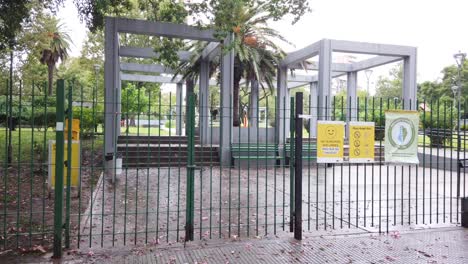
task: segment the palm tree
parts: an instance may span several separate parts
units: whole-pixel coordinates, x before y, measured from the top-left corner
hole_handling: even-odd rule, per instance
[[[279,62],[285,53],[282,50],[274,41],[278,39],[286,43],[290,43],[285,39],[275,30],[267,26],[267,22],[270,18],[269,13],[265,10],[263,5],[257,6],[241,6],[233,10],[232,17],[234,20],[225,23],[233,23],[232,32],[235,36],[232,47],[235,53],[234,67],[233,106],[233,126],[240,126],[239,96],[241,81],[244,78],[247,84],[254,83],[258,83],[258,88],[273,90],[277,66]],[[197,42],[188,48],[193,52],[195,60],[188,62],[182,62],[176,70],[176,73],[182,73],[184,78],[198,79],[200,63],[198,59],[201,52],[207,43]],[[219,65],[219,60],[217,57],[212,63],[210,69],[210,74],[213,74]],[[252,85],[251,89],[257,89],[257,86]]]
[[[64,31],[62,25],[57,25],[55,32],[48,32],[47,36],[50,40],[49,45],[42,50],[41,55],[40,62],[48,66],[48,95],[52,95],[53,85],[53,77],[56,64],[60,60],[63,62],[68,56],[69,49],[70,47],[71,39],[67,32]]]

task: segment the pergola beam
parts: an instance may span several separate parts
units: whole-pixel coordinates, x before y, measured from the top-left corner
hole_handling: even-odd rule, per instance
[[[320,45],[321,41],[314,43],[304,48],[290,53],[283,59],[281,63],[280,62],[281,67],[289,67],[289,65],[293,64],[298,63],[314,56],[317,55],[320,49]]]
[[[371,58],[363,61],[357,62],[352,64],[352,71],[360,71],[384,65],[398,61],[403,60],[403,58],[402,57],[388,56],[376,56],[378,57]]]
[[[288,66],[289,69],[303,70],[307,70],[318,71],[319,69],[317,62],[309,62],[305,63],[297,62],[299,63],[295,63]],[[332,66],[332,71],[339,72],[347,72],[352,71],[352,64],[346,63],[333,63]]]
[[[167,76],[141,75],[143,74],[133,74],[125,73],[121,72],[121,80],[124,81],[146,82],[157,83],[172,83],[174,84],[183,82],[182,76],[171,77]],[[213,79],[209,79],[209,85],[218,85],[217,81]]]
[[[143,58],[158,58],[159,54],[155,52],[152,48],[141,48],[137,47],[121,46],[119,49],[119,56],[122,57]],[[177,52],[180,61],[187,61],[191,59],[192,53],[188,51],[179,51]]]
[[[221,47],[220,43],[209,43],[202,52],[201,57],[201,59],[205,61],[209,61],[213,60],[215,56],[216,56],[220,53],[221,49]]]
[[[164,22],[141,20],[136,19],[120,18],[109,18],[115,20],[117,24],[116,31],[120,33],[126,33],[156,36],[175,38],[198,40],[213,42],[219,42],[219,40],[214,37],[214,31],[209,29],[200,29],[196,27],[183,24],[176,24]]]
[[[415,48],[413,47],[396,45],[384,44],[369,43],[365,42],[359,42],[339,40],[331,40],[331,49],[335,52],[353,53],[366,54],[380,55],[385,56],[409,56],[414,53]],[[321,41],[326,41],[325,39]]]
[[[171,69],[166,67],[158,64],[148,64],[128,63],[121,63],[120,66],[120,70],[125,71],[141,72],[150,73],[164,73],[171,74],[175,72]]]

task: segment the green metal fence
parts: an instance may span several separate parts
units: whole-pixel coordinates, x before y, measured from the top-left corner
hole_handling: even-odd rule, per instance
[[[222,115],[232,120],[232,105],[222,108],[212,104],[207,111],[201,111],[193,94],[184,105],[177,105],[172,95],[139,90],[132,96],[122,94],[122,113],[104,113],[104,102],[98,100],[95,89],[72,82],[58,81],[56,96],[44,95],[44,84],[18,84],[13,96],[2,96],[0,103],[0,156],[2,163],[0,214],[0,243],[3,249],[32,248],[39,245],[51,250],[55,238],[55,252],[60,252],[61,247],[109,247],[138,244],[157,244],[216,238],[260,237],[290,233],[294,216],[301,221],[304,233],[318,230],[387,232],[411,226],[443,223],[457,225],[460,221],[460,197],[467,196],[465,167],[458,167],[460,161],[466,160],[466,124],[457,125],[458,108],[450,101],[413,102],[420,108],[432,111],[420,111],[419,148],[420,165],[387,165],[384,160],[382,135],[385,109],[405,109],[403,100],[376,98],[358,98],[356,104],[347,105],[348,98],[333,97],[330,105],[321,110],[312,104],[312,98],[304,98],[303,113],[321,120],[346,120],[371,121],[376,123],[375,162],[364,164],[349,163],[322,165],[316,162],[316,140],[310,122],[295,128],[295,105],[302,105],[291,98],[267,97],[258,102],[266,111],[255,109],[256,117],[252,118],[252,111],[242,111],[240,126],[236,127],[220,122]],[[116,181],[104,171],[103,141],[104,115],[121,115],[120,128],[112,168]],[[72,123],[68,122],[67,133],[61,130],[64,120],[80,119],[79,156],[72,154]],[[54,169],[69,175],[75,171],[79,178],[77,186],[71,186],[71,179],[58,177],[55,185],[67,187],[50,189],[48,175]],[[67,162],[50,162],[49,140],[56,140],[56,159]],[[302,195],[294,188],[296,172],[302,172]],[[220,162],[221,152],[229,150],[229,163]],[[295,201],[301,201],[302,217],[298,218]],[[204,118],[208,121],[208,129],[199,129]],[[294,144],[294,140],[300,133],[302,146]],[[9,161],[8,143],[12,145],[12,155]],[[220,144],[227,137],[231,143],[227,146]],[[301,154],[300,166],[295,158],[295,153]],[[72,166],[74,159],[79,159],[79,167]],[[223,133],[223,126],[229,126],[228,133]],[[466,112],[466,105],[461,105],[462,112]]]

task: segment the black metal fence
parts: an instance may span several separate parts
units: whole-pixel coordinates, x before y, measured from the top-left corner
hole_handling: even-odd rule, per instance
[[[356,104],[347,104],[350,98],[332,97],[331,104],[321,109],[311,103],[313,98],[304,98],[304,113],[318,120],[366,121],[375,122],[375,162],[360,164],[346,162],[339,164],[317,164],[317,152],[313,121],[304,121],[302,125],[295,123],[295,101],[290,98],[265,97],[257,103],[259,108],[241,113],[240,127],[221,122],[223,116],[232,121],[233,107],[197,106],[194,98],[189,108],[191,115],[185,115],[187,104],[177,104],[172,95],[146,93],[122,97],[122,113],[103,113],[103,101],[98,101],[94,90],[86,95],[83,87],[70,85],[65,88],[71,95],[72,119],[79,119],[78,156],[65,150],[67,173],[77,172],[78,184],[66,188],[61,211],[54,213],[53,208],[59,201],[49,187],[48,175],[54,167],[48,141],[55,139],[57,116],[54,98],[31,90],[0,99],[0,156],[2,161],[0,215],[0,243],[4,249],[15,248],[51,247],[54,233],[54,215],[62,212],[63,218],[55,227],[63,231],[66,247],[106,247],[133,244],[180,242],[189,239],[252,237],[287,234],[292,230],[292,216],[302,210],[302,231],[307,232],[327,231],[340,232],[386,232],[429,225],[460,224],[460,198],[467,195],[466,172],[457,161],[466,159],[466,121],[459,123],[457,106],[451,101],[419,101],[414,103],[420,114],[418,165],[398,165],[384,163],[384,139],[385,111],[389,109],[405,109],[404,100],[377,98],[357,98]],[[103,115],[121,115],[120,135],[116,143],[116,158],[112,169],[118,181],[114,182],[104,174],[103,140]],[[294,189],[297,172],[302,172],[302,195]],[[76,136],[71,128],[64,135],[65,139]],[[296,152],[303,156],[299,163],[294,158]],[[302,146],[293,143],[296,137],[301,138]],[[9,120],[15,120],[16,128],[11,127]],[[466,114],[466,105],[461,105],[461,112]],[[220,160],[228,152],[229,160]],[[67,165],[78,159],[78,165]]]

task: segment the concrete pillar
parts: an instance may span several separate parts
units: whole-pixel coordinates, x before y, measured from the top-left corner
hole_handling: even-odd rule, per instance
[[[278,67],[277,88],[277,92],[276,123],[276,128],[277,142],[281,152],[282,153],[281,149],[284,147],[285,140],[289,137],[290,125],[290,98],[289,91],[287,87],[287,73],[288,69],[285,67]]]
[[[346,109],[347,115],[347,121],[353,121],[357,120],[357,72],[348,72],[347,75],[347,95],[346,99],[347,103]]]
[[[118,132],[120,129],[119,111],[120,84],[120,70],[118,50],[119,46],[117,28],[117,21],[113,18],[107,17],[105,21],[105,58],[104,73],[105,99],[104,110],[105,114],[104,123],[104,140],[105,144],[104,148],[105,162],[104,167],[106,177],[115,181],[114,168],[115,156]]]
[[[309,128],[310,134],[312,138],[316,138],[317,134],[317,123],[318,119],[317,117],[318,113],[317,109],[318,97],[318,84],[317,82],[314,82],[310,83],[310,97],[309,114],[313,116],[310,120],[310,126]]]
[[[209,125],[209,66],[209,61],[202,61],[200,69],[199,88],[199,94],[198,98],[199,102],[199,127],[201,144],[208,144],[210,136],[209,133],[210,129],[208,129]]]
[[[176,86],[176,134],[177,136],[181,136],[182,134],[183,120],[182,116],[183,102],[183,84],[181,83],[177,83]]]
[[[406,109],[416,110],[417,108],[416,104],[417,92],[417,79],[416,81],[417,69],[416,63],[417,57],[417,51],[415,47],[413,53],[409,56],[404,58],[403,69],[403,92],[402,96],[404,101],[405,110]]]
[[[319,82],[318,87],[318,92],[319,120],[330,120],[331,118],[331,81],[331,75],[332,53],[331,40],[325,39],[320,42],[319,61],[319,67],[318,78]]]
[[[221,61],[221,83],[220,104],[221,102],[220,111],[220,152],[221,164],[225,166],[229,166],[231,162],[231,156],[230,149],[232,130],[232,91],[234,75],[234,54],[233,50],[228,52],[224,52]],[[224,41],[224,46],[229,46],[234,36],[230,35]]]
[[[258,127],[258,106],[259,92],[259,88],[258,81],[256,80],[252,80],[251,83],[251,91],[249,99],[249,127],[254,128]]]

